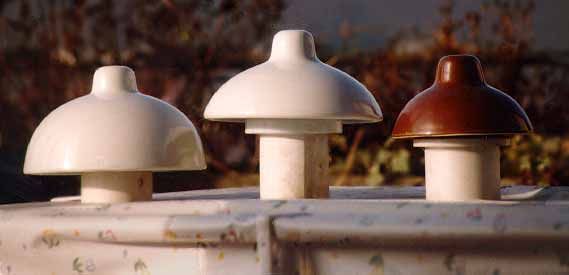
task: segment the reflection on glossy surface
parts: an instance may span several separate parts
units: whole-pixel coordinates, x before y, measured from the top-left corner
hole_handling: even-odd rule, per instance
[[[81,172],[110,171],[156,171],[205,169],[205,165],[201,142],[195,128],[186,116],[174,107],[156,98],[144,95],[137,91],[134,73],[127,67],[109,66],[98,69],[94,76],[93,90],[90,94],[71,101],[61,106],[48,115],[37,128],[29,144],[24,168],[24,172],[30,174],[77,174]]]
[[[245,71],[235,76],[222,86],[214,95],[206,107],[204,115],[207,119],[222,121],[241,121],[258,118],[267,119],[284,119],[341,120],[346,123],[355,122],[374,122],[382,120],[382,114],[379,106],[369,91],[359,82],[347,74],[320,61],[317,57],[314,50],[314,42],[311,34],[305,31],[287,30],[276,34],[273,41],[271,56],[268,61]]]
[[[441,84],[452,83],[456,85],[485,85],[485,80],[482,68],[479,61],[475,56],[467,55],[452,55],[441,58],[437,69],[437,73],[435,83]]]
[[[393,129],[393,138],[418,137],[463,136],[497,135],[508,135],[518,133],[526,133],[532,130],[531,122],[519,104],[512,98],[506,94],[492,87],[485,82],[480,62],[476,57],[467,55],[444,56],[439,62],[435,83],[431,87],[420,93],[408,102],[400,114]]]

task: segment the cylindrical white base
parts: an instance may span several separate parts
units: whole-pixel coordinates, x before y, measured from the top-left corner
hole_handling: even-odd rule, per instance
[[[433,138],[431,139],[418,139],[414,141],[414,147],[425,147],[426,199],[436,201],[459,201],[482,200],[500,200],[500,155],[499,146],[507,144],[507,140],[502,138]]]
[[[313,134],[309,135],[295,134],[262,134],[260,137],[260,199],[288,199],[311,198],[327,198],[329,192],[328,181],[327,177],[329,164],[328,136],[324,134]]]
[[[98,173],[87,173],[81,175],[81,203],[116,203],[136,201],[148,201],[152,199],[153,185],[152,172],[102,172]]]

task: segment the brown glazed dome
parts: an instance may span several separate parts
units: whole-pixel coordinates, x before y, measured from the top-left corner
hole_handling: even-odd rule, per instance
[[[532,124],[521,106],[511,97],[486,83],[480,62],[475,56],[467,55],[452,55],[441,58],[438,64],[435,82],[432,86],[417,95],[407,103],[399,115],[391,135],[395,138],[462,136],[511,135],[518,133],[527,133],[533,130]]]

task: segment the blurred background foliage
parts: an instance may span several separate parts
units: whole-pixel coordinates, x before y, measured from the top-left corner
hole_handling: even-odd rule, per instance
[[[202,113],[210,97],[222,83],[239,72],[265,60],[269,53],[272,35],[279,30],[283,12],[287,7],[287,0],[184,0],[126,0],[122,1],[100,0],[3,0],[0,6],[0,202],[46,200],[54,196],[70,195],[78,192],[77,177],[29,177],[21,174],[27,144],[35,128],[48,113],[65,102],[89,92],[93,73],[98,66],[124,64],[136,70],[139,90],[173,104],[187,114],[200,132],[207,156],[208,169],[203,171],[155,174],[155,191],[161,192],[206,188],[257,185],[258,157],[256,136],[243,134],[243,124],[205,122]],[[346,19],[335,32],[340,39],[339,48],[316,37],[319,59],[350,74],[366,85],[381,105],[385,118],[381,124],[344,126],[344,134],[331,136],[331,185],[422,185],[424,173],[423,151],[413,148],[410,141],[394,141],[388,137],[396,117],[407,101],[431,84],[438,59],[447,54],[468,53],[480,56],[488,82],[511,95],[524,107],[535,127],[535,134],[514,137],[510,146],[503,149],[502,172],[503,184],[569,185],[569,53],[536,49],[533,23],[536,5],[533,1],[480,1],[480,6],[458,17],[453,11],[456,2],[440,0],[438,14],[431,15],[439,22],[432,30],[403,29],[388,37],[384,47],[362,48],[352,45],[352,41],[366,32],[376,32],[375,28],[352,25]]]

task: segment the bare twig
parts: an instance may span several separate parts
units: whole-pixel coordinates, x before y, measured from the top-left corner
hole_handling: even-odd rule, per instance
[[[354,140],[351,146],[346,160],[346,164],[344,169],[341,174],[337,179],[333,185],[340,186],[344,185],[346,181],[355,162],[358,148],[365,133],[365,132],[364,128],[361,128],[356,131],[354,138]]]

